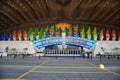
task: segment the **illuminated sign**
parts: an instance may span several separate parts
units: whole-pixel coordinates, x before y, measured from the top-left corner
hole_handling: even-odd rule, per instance
[[[65,38],[66,40],[65,44],[68,45],[81,46],[85,48],[91,49],[90,48],[97,42],[94,40],[86,39],[86,38],[72,37],[67,37]],[[52,45],[62,45],[62,37],[48,37],[50,38],[45,38],[37,40],[32,41],[35,45],[36,47],[40,49],[41,48]]]

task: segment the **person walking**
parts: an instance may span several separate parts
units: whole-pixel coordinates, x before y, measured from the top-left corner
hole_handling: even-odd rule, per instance
[[[85,58],[85,50],[83,50],[82,55],[83,58]]]
[[[14,54],[14,60],[16,58],[16,54]]]
[[[2,55],[1,53],[1,57],[2,59]]]
[[[40,56],[39,54],[39,58],[40,60]]]
[[[91,61],[92,60],[92,56],[93,56],[91,51],[90,56]]]
[[[24,59],[24,54],[22,54],[22,58]]]

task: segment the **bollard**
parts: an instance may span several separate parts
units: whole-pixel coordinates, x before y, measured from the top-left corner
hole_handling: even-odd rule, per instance
[[[99,68],[104,69],[105,68],[103,64],[99,64]]]

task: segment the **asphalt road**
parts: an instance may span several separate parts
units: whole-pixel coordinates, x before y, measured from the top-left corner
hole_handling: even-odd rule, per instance
[[[86,58],[84,59],[80,57],[75,57],[75,59],[72,57],[41,57],[39,60],[38,57],[25,57],[24,59],[21,57],[16,57],[15,59],[11,56],[7,57],[0,58],[0,80],[120,80],[120,61],[115,58],[108,59],[103,57],[101,63],[99,58],[88,59]],[[99,68],[99,64],[104,64],[105,68],[103,69]]]

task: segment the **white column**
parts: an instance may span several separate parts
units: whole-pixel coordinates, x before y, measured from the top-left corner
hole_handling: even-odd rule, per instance
[[[62,32],[62,47],[65,48],[66,38],[66,33],[64,32]]]

